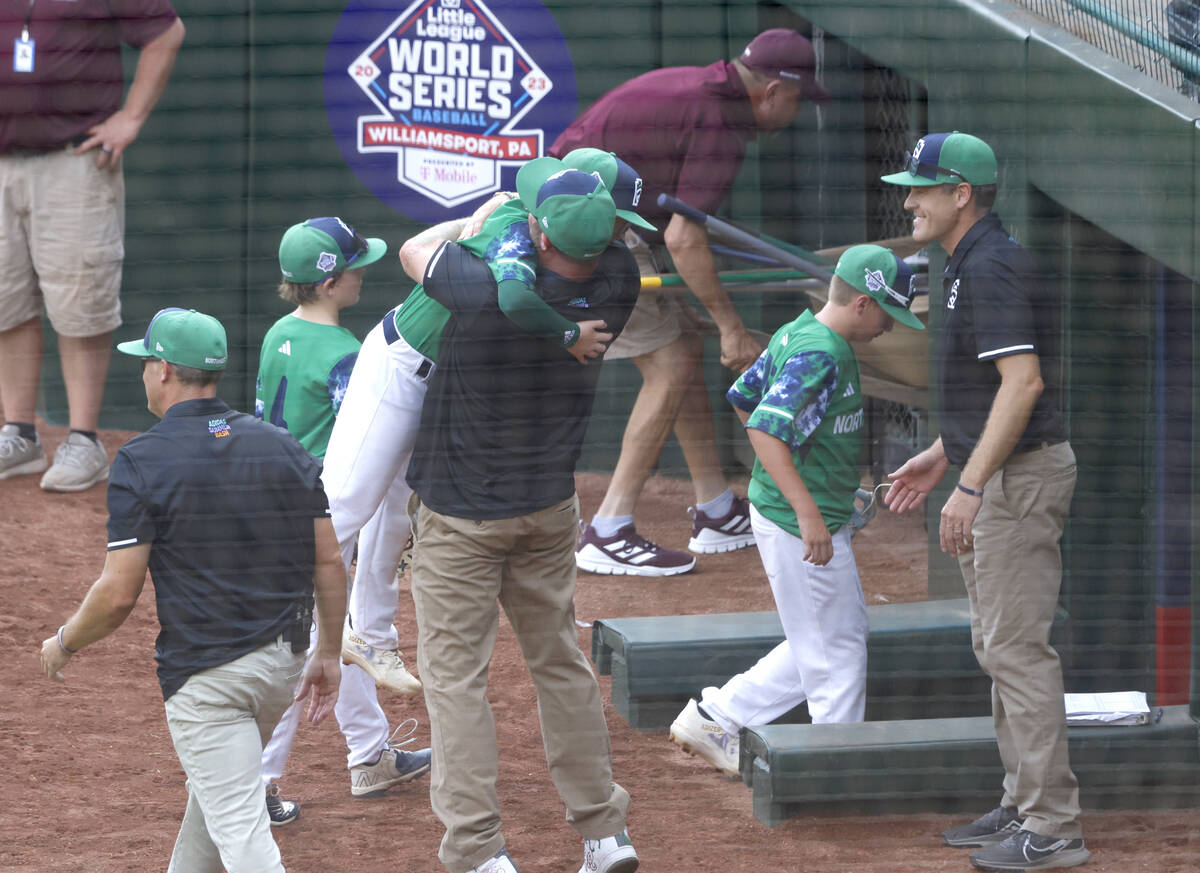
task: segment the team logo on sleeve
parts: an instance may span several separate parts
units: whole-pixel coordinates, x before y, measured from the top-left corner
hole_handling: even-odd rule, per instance
[[[407,5],[368,0],[351,0],[330,42],[325,73],[327,111],[342,153],[357,175],[382,200],[410,217],[434,222],[450,215],[447,211],[501,189],[503,168],[514,168],[543,153],[545,148],[572,119],[575,105],[574,73],[564,40],[548,11],[534,0],[417,0]]]

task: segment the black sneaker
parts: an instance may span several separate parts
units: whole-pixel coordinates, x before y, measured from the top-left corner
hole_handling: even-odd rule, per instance
[[[975,848],[993,845],[1002,841],[1019,831],[1022,823],[1016,807],[1006,807],[1000,806],[970,823],[944,831],[943,838],[945,845],[960,848]]]
[[[266,805],[272,827],[281,827],[294,821],[300,816],[300,805],[296,802],[284,800],[279,797],[279,786],[272,782],[266,789]]]
[[[1091,858],[1082,838],[1069,839],[1043,836],[1021,829],[996,845],[973,851],[970,856],[971,863],[978,869],[988,871],[1016,871],[1039,870],[1080,866]]]

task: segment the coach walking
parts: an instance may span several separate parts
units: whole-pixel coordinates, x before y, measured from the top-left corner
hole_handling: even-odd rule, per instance
[[[885,504],[898,513],[919,506],[952,465],[960,469],[957,484],[942,510],[939,533],[942,551],[958,557],[970,601],[973,646],[981,667],[991,676],[993,719],[1005,774],[1000,806],[973,822],[945,831],[943,840],[950,846],[977,847],[971,863],[984,870],[1026,870],[1076,866],[1090,858],[1082,837],[1077,781],[1069,765],[1061,664],[1049,638],[1062,580],[1060,542],[1076,479],[1075,459],[1059,412],[1054,311],[1057,305],[1040,282],[1031,258],[1005,231],[991,210],[997,191],[997,163],[991,147],[974,136],[956,132],[927,135],[919,141],[902,171],[882,178],[886,182],[911,188],[904,207],[913,213],[913,238],[922,244],[939,243],[950,256],[943,276],[944,314],[937,344],[936,387],[942,430],[934,444],[896,470]]]
[[[226,331],[215,318],[193,311],[165,308],[154,317],[143,339],[118,344],[118,350],[141,359],[147,406],[162,421],[118,450],[108,488],[108,550],[103,570],[76,613],[42,645],[41,662],[48,677],[58,679],[72,655],[116,630],[131,613],[151,570],[161,631],[156,643],[156,659],[171,738],[187,776],[188,804],[168,869],[173,873],[258,873],[284,870],[271,832],[259,774],[262,745],[293,698],[309,698],[309,719],[320,722],[336,703],[340,672],[341,623],[345,612],[345,573],[319,475],[320,465],[285,431],[229,408],[215,393],[226,362]],[[305,668],[316,586],[320,640]]]

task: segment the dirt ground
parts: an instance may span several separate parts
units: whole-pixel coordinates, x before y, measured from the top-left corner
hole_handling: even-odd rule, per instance
[[[39,645],[74,609],[103,565],[106,513],[102,486],[74,496],[41,493],[36,475],[0,482],[0,598],[9,606],[0,621],[0,643],[7,655],[0,681],[0,746],[8,763],[0,771],[0,869],[7,871],[164,871],[185,803],[184,778],[169,740],[152,655],[157,626],[150,585],[130,619],[115,635],[89,649],[67,666],[65,684],[52,684],[39,673]],[[609,707],[615,776],[633,795],[629,826],[645,871],[805,871],[809,873],[971,870],[966,853],[941,847],[939,833],[951,822],[942,815],[799,817],[771,830],[752,818],[750,789],[723,777],[668,742],[665,734],[633,730]],[[302,802],[302,818],[275,833],[291,873],[442,870],[435,856],[442,831],[429,806],[424,780],[369,801],[350,797],[342,742],[332,719],[317,728],[302,727],[283,785],[285,796]],[[542,754],[532,685],[507,625],[503,624],[492,668],[491,693],[501,748],[500,796],[508,847],[524,873],[575,873],[581,862],[581,844],[565,820]],[[659,581],[580,574],[577,598],[579,619],[769,609],[773,603],[754,550],[704,558],[692,574]],[[1200,811],[1085,813],[1084,823],[1096,873],[1192,873],[1200,868]],[[925,548],[920,519],[881,513],[854,541],[868,604],[925,598]],[[669,546],[684,548],[689,531],[687,482],[656,478],[638,509],[641,532]],[[421,744],[429,737],[422,703],[384,692],[384,706],[394,720],[417,716]],[[415,630],[410,599],[401,596],[401,646],[415,662]],[[586,514],[599,503],[605,479],[581,474],[578,485]],[[103,433],[110,455],[131,434]],[[63,429],[42,429],[49,450],[59,444]],[[590,652],[590,630],[580,629],[580,645]],[[607,700],[610,680],[599,678]],[[983,810],[963,810],[962,821]]]

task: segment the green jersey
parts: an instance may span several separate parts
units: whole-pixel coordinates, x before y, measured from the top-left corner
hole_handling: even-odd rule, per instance
[[[461,246],[486,261],[496,281],[500,308],[510,320],[534,335],[568,346],[578,337],[578,327],[548,306],[534,290],[538,257],[528,229],[528,213],[517,199],[500,205],[485,221],[479,233],[461,242]],[[418,284],[395,314],[396,330],[411,346],[432,361],[437,362],[442,333],[449,318],[449,310],[427,296],[422,285]]]
[[[819,509],[830,532],[835,532],[850,519],[856,489],[860,483],[859,463],[864,416],[857,360],[849,344],[838,334],[817,320],[811,312],[806,312],[777,331],[756,363],[737,380],[726,396],[734,406],[749,413],[747,427],[763,431],[789,445],[795,467]],[[770,521],[799,537],[800,532],[793,509],[756,458],[748,491],[750,502]]]
[[[323,459],[336,415],[343,399],[360,346],[359,342],[350,331],[338,326],[313,323],[290,314],[278,320],[267,333],[262,346],[256,386],[255,415],[289,431],[314,456]]]

